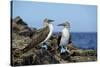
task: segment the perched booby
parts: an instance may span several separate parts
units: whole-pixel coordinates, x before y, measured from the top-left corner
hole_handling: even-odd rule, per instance
[[[32,39],[31,43],[22,50],[23,52],[24,53],[30,50],[35,47],[39,44],[44,44],[51,36],[53,32],[53,26],[51,22],[55,21],[53,20],[51,20],[46,18],[45,20],[44,18],[44,22],[43,25],[44,25],[42,29],[37,30],[34,35],[33,37],[32,35]]]
[[[70,26],[69,22],[65,22],[65,23],[60,24],[57,26],[63,26],[63,27],[60,37],[58,39],[58,45],[60,48],[60,53],[63,53],[67,51],[69,54],[69,50],[67,49],[67,45],[70,41]]]

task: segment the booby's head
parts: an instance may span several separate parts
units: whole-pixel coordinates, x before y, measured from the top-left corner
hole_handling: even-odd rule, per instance
[[[54,22],[54,20],[49,19],[45,18],[44,21],[44,26],[48,26],[51,22]]]
[[[70,23],[66,21],[67,22],[65,22],[61,24],[56,25],[58,26],[63,26],[67,28],[70,28]]]

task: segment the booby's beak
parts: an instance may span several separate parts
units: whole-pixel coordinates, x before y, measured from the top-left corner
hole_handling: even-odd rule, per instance
[[[59,24],[56,26],[64,26],[64,24]]]
[[[49,23],[54,22],[54,20],[49,19],[45,18],[44,21],[44,22]]]
[[[70,28],[70,26],[69,22],[64,22],[66,23],[59,24],[56,26],[63,26],[67,28]]]
[[[48,23],[54,22],[54,20],[48,20]]]

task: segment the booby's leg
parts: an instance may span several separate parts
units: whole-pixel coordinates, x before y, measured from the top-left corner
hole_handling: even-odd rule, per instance
[[[69,54],[70,52],[67,48],[66,46],[65,49]]]
[[[66,51],[64,47],[65,46],[61,46],[60,53],[65,53]]]
[[[70,53],[70,52],[67,48],[67,47],[63,45],[62,47],[61,45],[60,53],[65,53],[66,52]]]

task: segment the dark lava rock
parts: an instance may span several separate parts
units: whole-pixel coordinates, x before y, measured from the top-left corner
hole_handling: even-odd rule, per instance
[[[55,64],[60,62],[54,58],[56,57],[52,56],[52,54],[50,54],[47,50],[43,49],[38,49],[40,50],[36,50],[36,52],[29,51],[28,53],[24,54],[20,57],[16,59],[16,57],[13,62],[14,62],[13,65],[16,66],[29,65],[35,65],[48,64]]]
[[[39,65],[40,64],[55,64],[60,62],[56,60],[53,55],[48,52],[48,51],[44,49],[40,49],[37,53],[38,54],[36,54],[40,61]]]
[[[18,16],[13,19],[12,20],[12,31],[19,34],[20,35],[27,36],[31,37],[33,34],[35,30],[35,29],[30,28],[26,22],[24,22],[20,16]]]
[[[36,31],[40,31],[35,28],[31,29],[33,28],[28,27],[28,25],[20,18],[22,17],[17,16],[19,17],[17,17],[13,19],[12,20],[12,43],[11,48],[12,46],[11,51],[11,65],[14,66],[18,66],[31,65],[35,65],[50,64],[64,63],[77,62],[95,61],[97,60],[97,51],[95,50],[83,50],[76,47],[74,45],[71,40],[70,42],[71,43],[67,45],[67,47],[70,52],[70,53],[65,52],[65,53],[60,54],[60,52],[58,50],[59,45],[58,44],[59,36],[62,34],[56,35],[57,34],[52,35],[50,39],[48,41],[49,43],[47,51],[46,49],[43,49],[39,46],[33,48],[27,52],[24,53],[20,51],[22,50],[28,45],[30,44],[32,39],[30,38],[33,37]]]
[[[60,54],[62,59],[67,60],[67,61],[70,60],[70,52],[69,54],[66,50],[66,52]]]

